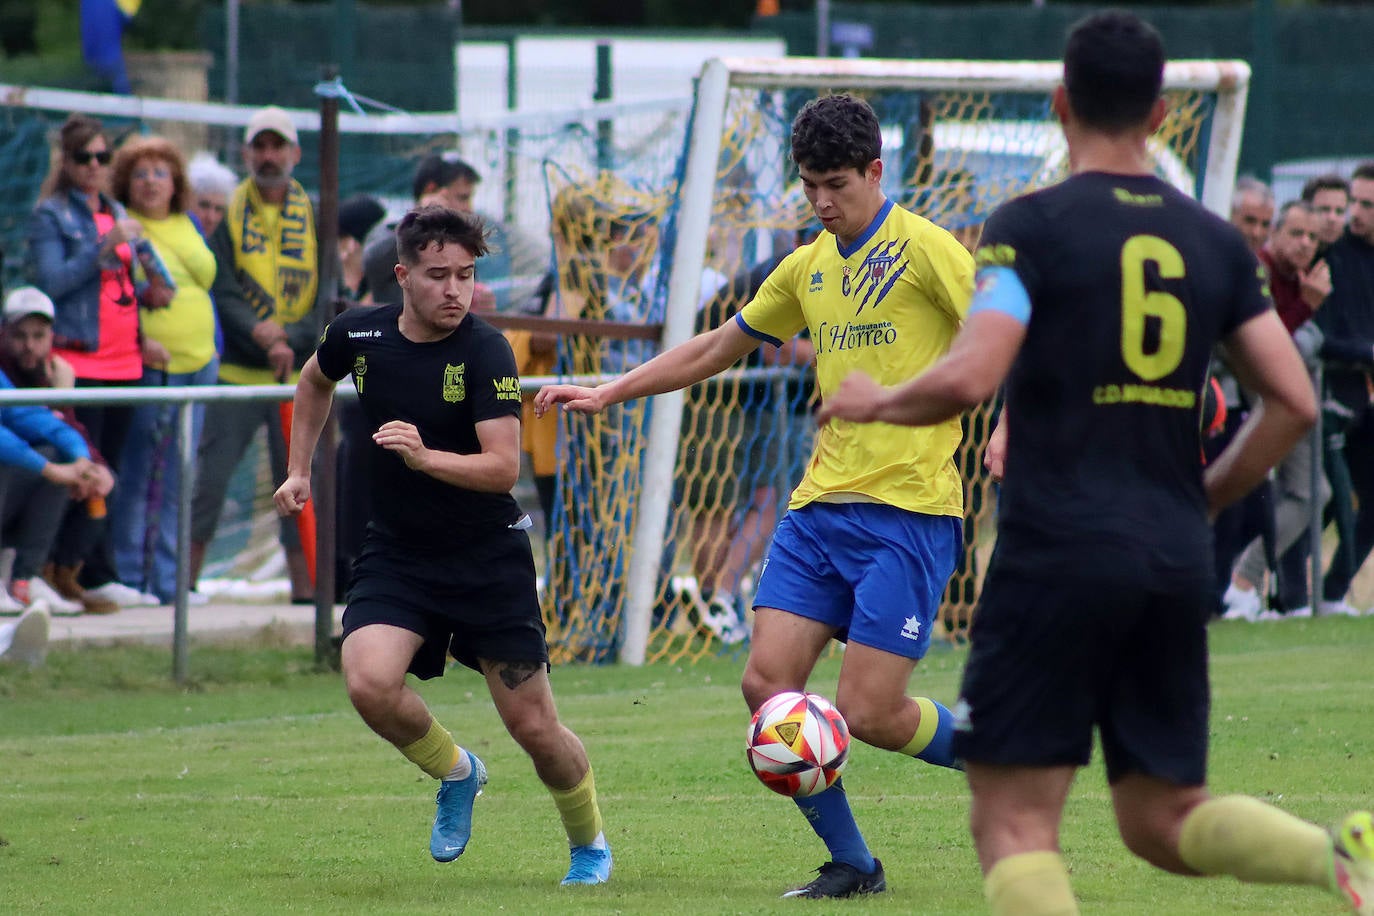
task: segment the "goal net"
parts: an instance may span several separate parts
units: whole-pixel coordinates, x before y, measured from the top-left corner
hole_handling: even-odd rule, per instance
[[[870,101],[883,125],[884,193],[975,246],[981,224],[996,206],[1017,195],[1060,180],[1068,174],[1067,150],[1048,101],[1063,68],[1050,62],[904,61],[787,58],[711,60],[702,70],[678,179],[658,196],[663,208],[655,214],[656,276],[663,288],[663,346],[671,346],[725,319],[748,300],[747,271],[773,263],[815,227],[788,156],[791,120],[803,104],[816,95],[846,90]],[[629,525],[604,539],[606,593],[615,600],[599,614],[602,631],[624,661],[678,660],[732,649],[738,636],[725,617],[750,605],[754,568],[792,486],[799,480],[810,445],[813,388],[806,368],[783,360],[750,362],[688,392],[660,396],[620,425],[637,500],[622,520]],[[1242,62],[1184,61],[1167,65],[1168,119],[1149,145],[1159,176],[1225,214],[1233,184],[1249,70]],[[966,631],[995,533],[995,495],[982,467],[982,452],[992,426],[994,404],[969,411],[957,462],[965,481],[965,551],[947,594],[941,618],[948,638],[957,639]],[[576,610],[551,616],[555,633],[566,637],[579,623]]]

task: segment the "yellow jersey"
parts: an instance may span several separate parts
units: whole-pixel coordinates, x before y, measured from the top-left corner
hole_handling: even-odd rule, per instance
[[[735,319],[741,328],[753,336],[778,346],[806,327],[815,346],[817,382],[823,399],[853,370],[862,370],[883,385],[895,385],[921,374],[947,351],[968,311],[973,288],[974,260],[949,232],[886,200],[867,230],[849,246],[842,248],[834,234],[826,233],[787,256]],[[931,515],[963,516],[962,484],[953,457],[962,437],[958,418],[925,428],[834,420],[820,430],[803,479],[792,494],[788,507],[796,509],[813,501],[873,501]]]

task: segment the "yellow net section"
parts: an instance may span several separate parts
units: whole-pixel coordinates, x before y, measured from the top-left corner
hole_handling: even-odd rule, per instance
[[[611,659],[622,637],[630,552],[638,498],[645,487],[669,487],[673,496],[661,552],[647,660],[681,662],[747,647],[754,582],[774,527],[806,465],[814,432],[810,343],[803,336],[781,349],[763,346],[738,366],[687,391],[673,480],[644,480],[642,469],[649,405],[638,401],[590,418],[560,414],[558,479],[544,605],[554,659]],[[866,91],[884,126],[884,190],[892,199],[949,230],[972,249],[986,217],[1005,200],[1062,179],[1068,171],[1067,151],[1044,94],[906,91]],[[731,90],[718,169],[695,329],[707,330],[733,318],[772,267],[798,244],[820,231],[787,157],[791,120],[804,102],[827,89]],[[677,183],[645,188],[608,171],[583,174],[548,168],[561,316],[635,322],[661,322],[677,207]],[[995,420],[993,404],[984,404],[964,417],[965,441],[954,458],[965,480],[965,547],[942,608],[943,638],[965,638],[995,537],[996,489],[983,466],[983,453]],[[1151,145],[1159,175],[1192,195],[1197,189],[1212,98],[1203,92],[1169,93],[1170,117]],[[564,373],[616,373],[653,355],[654,342],[588,336],[565,339],[558,369]]]

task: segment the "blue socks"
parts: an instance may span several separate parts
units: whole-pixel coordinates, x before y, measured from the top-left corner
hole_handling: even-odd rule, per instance
[[[876,863],[857,826],[843,788],[842,779],[828,789],[813,796],[793,798],[794,802],[806,817],[812,828],[825,844],[833,861],[848,864],[866,874],[875,871]]]

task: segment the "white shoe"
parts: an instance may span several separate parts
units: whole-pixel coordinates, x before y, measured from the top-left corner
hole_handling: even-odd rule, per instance
[[[47,609],[41,604],[36,603],[15,622],[0,627],[0,659],[12,661],[34,667],[42,664],[46,656],[49,630],[49,619]]]
[[[1221,619],[1230,621],[1239,620],[1254,622],[1259,618],[1261,607],[1261,601],[1257,591],[1253,589],[1245,590],[1238,588],[1235,584],[1231,584],[1227,589],[1223,597],[1223,603],[1226,608]]]
[[[9,593],[8,588],[0,587],[0,616],[17,616],[22,614],[26,607]]]
[[[85,594],[111,601],[123,608],[140,607],[155,607],[160,606],[161,602],[156,596],[144,593],[116,581],[111,581],[103,585],[85,590]]]
[[[209,602],[209,597],[205,594],[191,589],[187,594],[187,603],[188,607],[206,606]]]
[[[1363,615],[1362,611],[1343,601],[1320,601],[1317,610],[1317,616],[1335,616],[1358,617]]]
[[[1289,612],[1287,616],[1294,618],[1311,618],[1313,615],[1313,611],[1311,605],[1304,605]]]
[[[82,614],[85,609],[83,603],[64,598],[40,576],[34,576],[30,581],[30,597],[33,602],[44,602],[53,616],[76,616]]]
[[[1257,622],[1271,622],[1285,619],[1285,615],[1283,615],[1274,610],[1267,609],[1258,613],[1254,619]]]

